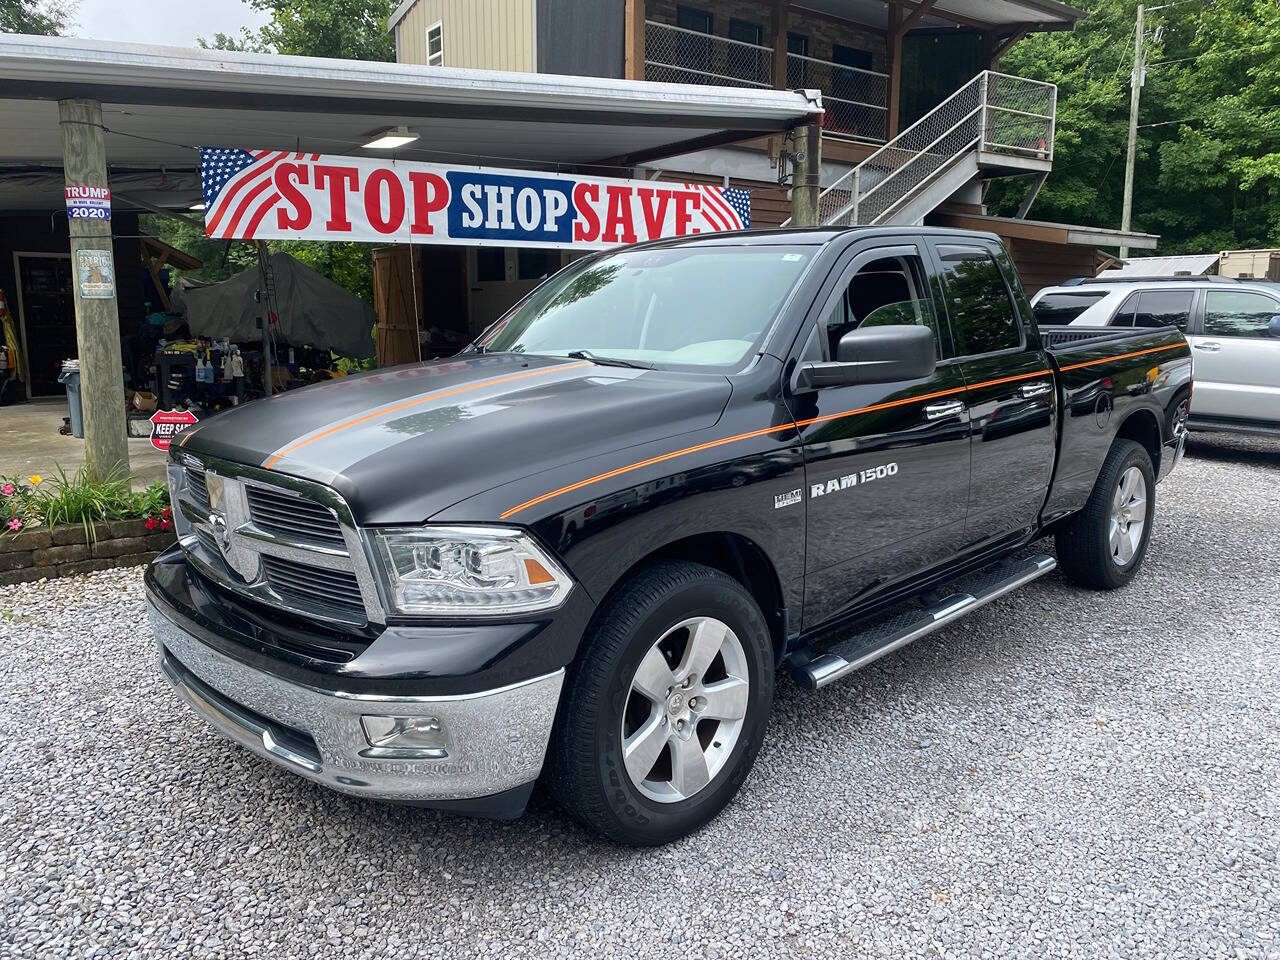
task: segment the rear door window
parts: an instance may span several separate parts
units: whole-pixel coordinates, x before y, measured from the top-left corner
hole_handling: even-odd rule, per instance
[[[1280,315],[1280,303],[1263,294],[1243,291],[1225,291],[1211,290],[1206,295],[1204,323],[1204,336],[1260,338],[1268,337],[1271,317]]]
[[[1131,293],[1123,302],[1112,319],[1109,325],[1116,326],[1132,327],[1134,323],[1134,317],[1137,308],[1139,297],[1139,293]]]
[[[1171,325],[1185,332],[1187,327],[1195,292],[1187,290],[1175,291],[1144,291],[1138,294],[1137,307],[1133,317],[1133,325],[1139,327],[1157,327]]]
[[[1102,292],[1072,292],[1047,294],[1034,304],[1033,310],[1038,324],[1045,325],[1066,325],[1078,318],[1087,309],[1100,301],[1106,294]]]
[[[977,356],[1021,347],[1023,342],[1021,326],[997,262],[987,250],[975,247],[943,246],[938,248],[952,329],[959,353],[966,356]]]

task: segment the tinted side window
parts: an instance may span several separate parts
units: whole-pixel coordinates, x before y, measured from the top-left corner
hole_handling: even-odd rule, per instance
[[[1109,325],[1130,327],[1134,325],[1134,319],[1139,298],[1139,293],[1133,293],[1126,298],[1111,321]]]
[[[1088,293],[1063,293],[1047,294],[1034,305],[1034,312],[1037,322],[1044,325],[1067,324],[1079,317],[1083,312],[1103,298],[1106,294],[1099,292]]]
[[[1140,294],[1138,305],[1134,318],[1134,325],[1138,327],[1155,327],[1172,325],[1185,332],[1187,326],[1194,295],[1193,291],[1145,291]]]
[[[1280,315],[1280,304],[1261,294],[1247,292],[1209,291],[1206,296],[1204,335],[1214,336],[1263,338],[1268,336],[1268,330],[1271,317]]]
[[[941,250],[944,280],[953,335],[957,338],[959,351],[965,355],[974,356],[1022,346],[1021,329],[1006,287],[995,260],[984,249],[947,247]]]

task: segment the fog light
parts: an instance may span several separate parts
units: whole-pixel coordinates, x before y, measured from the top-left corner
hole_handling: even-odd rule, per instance
[[[366,739],[370,746],[359,753],[362,757],[392,759],[443,759],[447,757],[446,738],[441,719],[429,716],[403,717],[363,715],[361,721]]]

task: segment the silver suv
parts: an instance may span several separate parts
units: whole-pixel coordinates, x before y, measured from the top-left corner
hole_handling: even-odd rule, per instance
[[[1280,283],[1197,277],[1136,280],[1089,279],[1076,284],[1043,288],[1031,300],[1040,325],[1130,326],[1176,326],[1185,334],[1194,351],[1194,402],[1190,394],[1176,402],[1178,420],[1189,415],[1187,426],[1190,430],[1280,435]]]

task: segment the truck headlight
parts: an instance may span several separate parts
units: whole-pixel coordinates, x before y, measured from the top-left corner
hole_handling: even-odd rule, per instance
[[[391,609],[397,613],[411,615],[462,616],[516,614],[540,611],[558,606],[571,590],[572,580],[525,532],[511,528],[427,526],[411,528],[383,528],[370,530]]]

